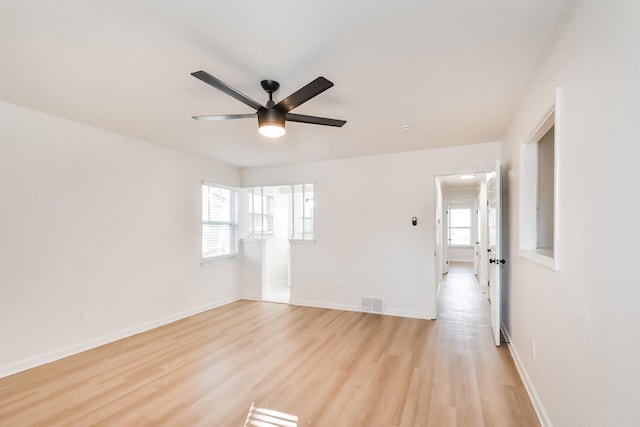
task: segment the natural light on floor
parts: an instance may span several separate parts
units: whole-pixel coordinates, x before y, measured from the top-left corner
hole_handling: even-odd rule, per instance
[[[297,427],[298,416],[297,416],[266,408],[261,408],[255,407],[254,403],[252,403],[244,425],[246,427],[250,426],[261,427]]]

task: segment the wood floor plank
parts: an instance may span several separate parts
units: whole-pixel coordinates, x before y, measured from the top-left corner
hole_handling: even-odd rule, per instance
[[[0,380],[0,425],[5,426],[242,426],[251,404],[298,416],[298,426],[539,426],[535,413],[506,348],[496,348],[493,344],[488,315],[488,303],[469,269],[453,266],[440,294],[439,320],[433,321],[247,301],[239,301],[141,334]]]

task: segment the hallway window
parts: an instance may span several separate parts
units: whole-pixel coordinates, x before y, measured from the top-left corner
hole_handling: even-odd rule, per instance
[[[202,261],[206,262],[222,258],[236,256],[238,252],[237,229],[238,225],[237,216],[237,192],[231,189],[214,185],[202,183]]]
[[[459,207],[455,208],[450,208],[448,212],[449,216],[449,225],[448,229],[449,233],[449,245],[456,246],[467,246],[471,245],[472,225],[472,209],[469,207]]]

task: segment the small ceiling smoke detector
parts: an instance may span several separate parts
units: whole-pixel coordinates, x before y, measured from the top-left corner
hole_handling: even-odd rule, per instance
[[[468,175],[461,175],[459,178],[463,180],[466,180],[475,178],[475,175],[471,175],[472,174]]]
[[[411,128],[412,127],[408,124],[405,124],[400,126],[400,131],[402,132],[406,132],[410,130]]]

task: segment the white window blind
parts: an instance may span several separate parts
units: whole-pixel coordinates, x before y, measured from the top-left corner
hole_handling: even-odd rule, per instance
[[[449,221],[449,225],[448,229],[449,233],[449,245],[462,245],[466,246],[471,245],[472,223],[472,208],[463,207],[457,207],[455,208],[449,208],[448,215]]]
[[[205,261],[237,255],[238,250],[237,227],[238,229],[237,214],[237,192],[231,189],[207,184],[202,184],[202,259]]]

